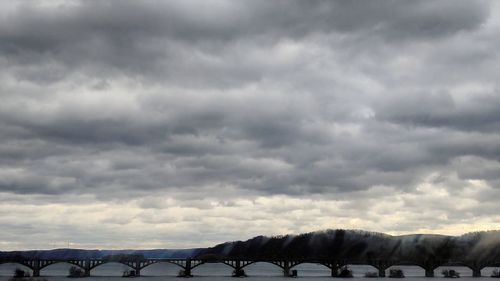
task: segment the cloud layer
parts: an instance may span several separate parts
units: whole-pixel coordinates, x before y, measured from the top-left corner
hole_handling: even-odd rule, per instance
[[[499,5],[489,1],[299,1],[32,1],[0,4],[0,172],[1,224],[10,230],[0,236],[1,248],[47,248],[63,240],[81,247],[191,247],[264,234],[309,231],[327,227],[362,228],[393,233],[440,232],[453,234],[476,229],[498,228],[500,221],[496,199],[500,194],[500,95],[497,79],[500,75],[498,51]]]

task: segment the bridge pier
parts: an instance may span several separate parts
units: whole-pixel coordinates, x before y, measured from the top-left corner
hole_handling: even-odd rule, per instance
[[[40,277],[40,269],[33,269],[33,277]]]
[[[473,271],[473,272],[472,276],[475,277],[481,277],[481,270],[477,268],[472,269]]]
[[[135,272],[135,276],[140,276],[141,274],[141,270],[140,265],[136,265],[135,269],[134,267]]]
[[[137,261],[133,263],[133,267],[135,272],[135,276],[140,276],[141,274],[141,261],[137,260],[139,261]]]
[[[381,277],[386,277],[386,269],[384,268],[378,268],[378,276]]]
[[[338,277],[338,267],[336,263],[332,263],[331,270],[331,277]]]
[[[240,260],[237,260],[234,266],[234,271],[232,275],[232,277],[246,277],[246,275],[241,265],[241,264]]]
[[[185,265],[179,274],[178,277],[192,277],[192,273],[191,272],[192,268],[191,259],[189,258],[187,259],[186,260]]]
[[[285,261],[283,265],[283,269],[284,277],[289,277],[291,276],[290,271],[290,263],[289,261]]]
[[[33,268],[33,277],[40,277],[40,261],[41,260],[37,259],[35,261],[34,259]]]
[[[432,268],[425,268],[425,277],[434,277],[434,269]]]
[[[91,266],[90,261],[89,259],[86,259],[84,263],[84,277],[90,277]]]

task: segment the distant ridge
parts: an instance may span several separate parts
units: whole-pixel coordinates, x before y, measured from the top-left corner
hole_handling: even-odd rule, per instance
[[[357,230],[329,229],[296,235],[283,235],[270,237],[264,236],[257,236],[245,241],[236,241],[219,244],[209,248],[133,250],[96,250],[74,249],[37,250],[29,251],[0,251],[0,258],[17,257],[49,259],[69,259],[102,258],[113,255],[140,255],[146,258],[181,258],[210,256],[212,257],[265,259],[280,258],[338,259],[386,259],[415,260],[432,258],[438,260],[493,260],[500,261],[500,231],[497,230],[467,233],[459,236],[453,236],[434,234],[415,234],[395,236],[382,233]]]
[[[0,258],[15,257],[33,258],[48,259],[81,259],[92,258],[99,259],[107,256],[116,255],[141,255],[147,258],[185,258],[197,255],[202,250],[201,248],[187,249],[163,249],[141,250],[96,250],[74,249],[70,249],[66,248],[66,249],[41,250],[21,251],[0,251]]]

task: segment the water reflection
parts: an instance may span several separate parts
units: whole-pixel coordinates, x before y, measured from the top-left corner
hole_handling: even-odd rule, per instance
[[[418,266],[392,266],[387,269],[386,270],[386,276],[389,276],[389,271],[392,269],[402,269],[406,277],[424,277],[425,275],[425,270],[422,268]]]
[[[159,263],[153,264],[149,266],[148,266],[141,270],[141,275],[146,276],[177,276],[181,267],[171,263],[161,262]]]
[[[250,276],[278,276],[282,277],[283,273],[282,269],[270,263],[264,262],[260,262],[252,264],[251,264],[245,267],[244,269],[247,275]]]

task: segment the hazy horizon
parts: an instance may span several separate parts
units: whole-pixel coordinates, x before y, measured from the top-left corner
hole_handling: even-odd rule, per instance
[[[417,233],[455,235],[472,231],[500,229],[500,88],[497,81],[500,76],[500,2],[488,0],[386,1],[214,0],[119,0],[36,0],[0,2],[0,227],[0,250],[61,248],[118,249],[194,248],[263,235],[297,234],[323,229],[361,229],[395,235]]]
[[[340,229],[325,229],[321,230],[312,231],[305,233],[295,233],[297,234],[286,233],[271,235],[267,235],[261,234],[256,236],[250,237],[245,238],[240,240],[236,240],[220,241],[214,244],[197,246],[198,247],[178,248],[109,248],[81,248],[69,247],[51,248],[27,249],[16,249],[6,250],[0,249],[0,252],[23,251],[41,251],[64,250],[86,250],[93,251],[91,250],[104,251],[131,251],[142,250],[146,251],[153,250],[189,250],[209,248],[217,245],[227,243],[241,241],[245,241],[250,240],[258,236],[273,237],[280,236],[297,236],[302,234],[313,233],[319,233]],[[393,235],[388,233],[371,231],[360,229],[343,229],[341,230],[360,232],[376,234],[387,235],[394,237],[414,236],[421,235],[432,235],[439,236],[458,237],[476,233],[478,232],[482,233],[483,232],[498,232],[499,235],[498,238],[500,241],[500,230],[494,230],[472,231],[454,235],[435,233],[412,233]]]

